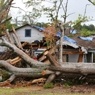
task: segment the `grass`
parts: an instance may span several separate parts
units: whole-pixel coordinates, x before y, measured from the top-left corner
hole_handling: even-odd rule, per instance
[[[95,95],[95,93],[87,93],[89,94],[85,93],[77,93],[63,92],[65,93],[62,92],[52,91],[48,89],[47,90],[45,89],[34,91],[36,90],[32,91],[34,90],[30,88],[32,87],[26,88],[27,87],[23,88],[22,87],[20,88],[0,88],[0,95]]]

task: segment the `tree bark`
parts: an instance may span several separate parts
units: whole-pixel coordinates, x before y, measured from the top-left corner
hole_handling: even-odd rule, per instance
[[[8,39],[11,44],[15,44],[14,43],[9,33],[9,32],[8,28],[6,31],[6,35]]]
[[[13,35],[17,44],[17,46],[21,49],[23,49],[20,41],[16,33],[16,31],[14,27],[12,26],[13,31]]]
[[[16,76],[20,76],[21,78],[21,76],[28,77],[34,77],[34,78],[38,77],[43,76],[54,73],[54,72],[49,70],[45,70],[42,68],[20,68],[13,66],[6,61],[2,60],[0,60],[0,66],[5,68],[6,70],[10,72]],[[43,73],[44,70],[44,75]]]
[[[57,67],[61,65],[55,60],[55,58],[48,52],[50,51],[46,51],[45,53],[44,51],[44,55],[47,57],[51,64],[52,64]]]
[[[48,68],[46,67],[50,65],[48,64],[47,64],[37,61],[33,59],[25,53],[20,49],[18,48],[14,45],[10,43],[3,38],[0,39],[2,39],[2,43],[0,43],[0,45],[9,47],[10,48],[16,53],[24,60],[28,63],[26,64],[28,64],[33,67],[43,67]]]
[[[48,78],[45,84],[50,83],[56,78],[56,75],[55,74],[51,74]]]
[[[74,63],[66,63],[58,67],[53,66],[49,68],[50,70],[63,72],[64,73],[74,73],[87,74],[95,74],[95,63],[80,63],[82,64]]]
[[[44,51],[44,55],[47,57],[51,64],[55,66],[56,67],[61,66],[55,59],[49,52],[50,51],[46,51],[45,53]],[[52,82],[56,77],[56,76],[61,74],[61,72],[55,72],[55,73],[50,75],[47,80],[46,83],[46,84]]]

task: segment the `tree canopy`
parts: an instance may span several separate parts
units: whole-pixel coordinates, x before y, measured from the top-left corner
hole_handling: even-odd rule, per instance
[[[0,34],[1,34],[6,31],[7,26],[6,28],[7,25],[9,24],[7,23],[8,24],[5,23],[11,19],[8,15],[9,15],[9,11],[12,3],[14,1],[12,0],[0,0]]]

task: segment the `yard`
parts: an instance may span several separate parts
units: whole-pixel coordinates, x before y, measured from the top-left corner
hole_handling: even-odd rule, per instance
[[[95,85],[89,85],[91,86],[87,85],[73,86],[56,86],[53,88],[48,89],[44,89],[42,86],[32,85],[33,86],[23,87],[13,87],[15,86],[11,87],[13,86],[9,87],[4,87],[0,88],[0,95],[95,95]]]

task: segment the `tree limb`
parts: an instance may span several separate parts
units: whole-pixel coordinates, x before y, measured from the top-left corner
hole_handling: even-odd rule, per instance
[[[2,37],[1,39],[2,41],[0,44],[2,46],[6,46],[10,48],[16,53],[24,60],[28,63],[26,64],[30,64],[28,65],[35,67],[40,67],[38,68],[42,67],[45,67],[46,69],[48,65],[49,67],[49,64],[47,64],[37,61],[33,59],[25,53],[20,49],[16,47],[16,46],[12,44],[7,41]]]

